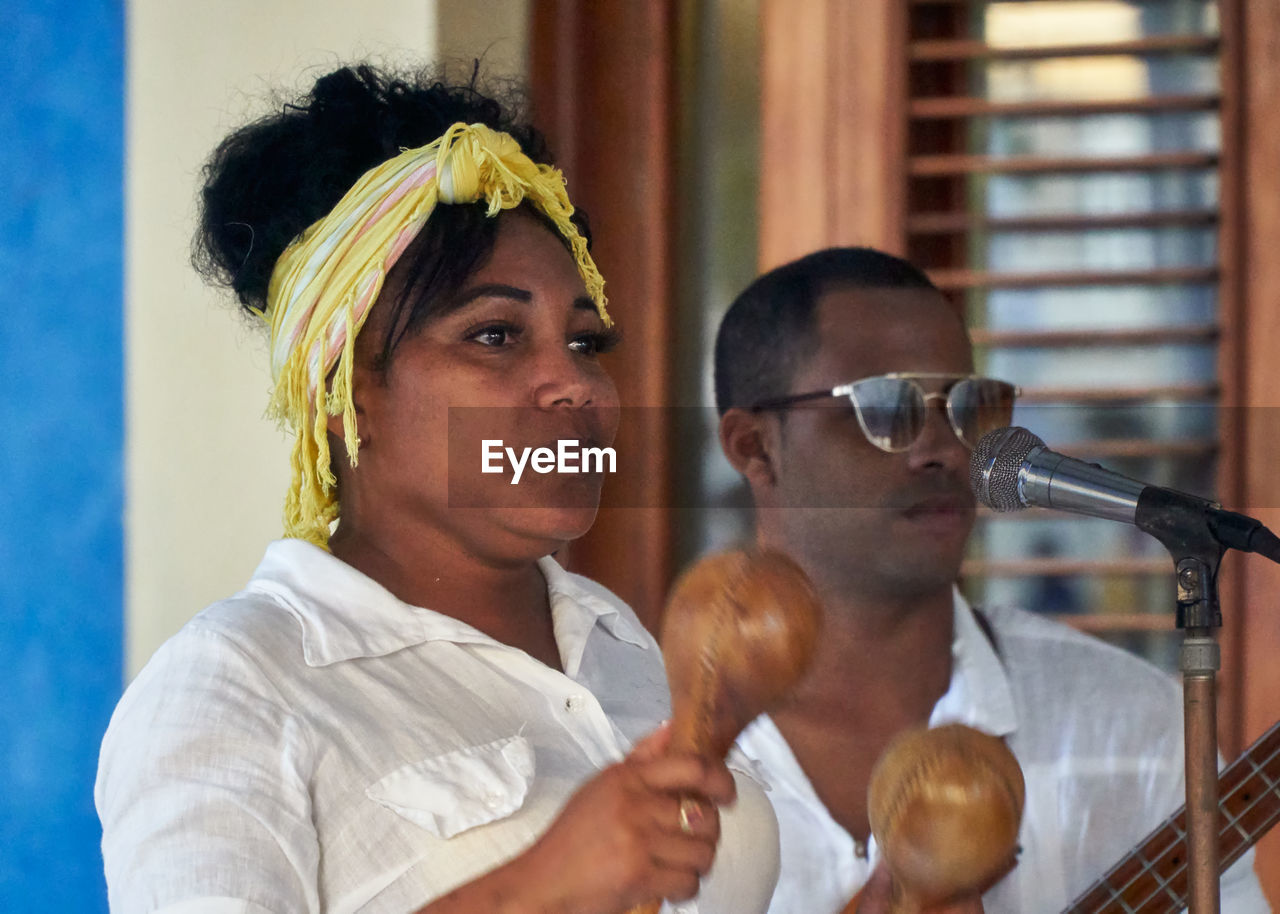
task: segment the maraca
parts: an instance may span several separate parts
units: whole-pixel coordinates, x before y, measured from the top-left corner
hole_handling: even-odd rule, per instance
[[[814,651],[821,613],[819,600],[806,574],[788,556],[772,550],[750,549],[729,551],[703,558],[678,579],[668,600],[660,637],[672,698],[670,750],[723,760],[740,731],[760,714],[775,706],[800,679]],[[660,901],[633,909],[631,914],[652,914],[660,909]]]
[[[962,724],[953,724],[932,729],[920,728],[903,732],[891,742],[873,768],[868,791],[870,825],[894,884],[893,912],[908,914],[986,889],[1014,859],[1024,800],[1024,780],[1018,763],[1002,740]],[[856,896],[845,909],[845,914],[855,913],[861,897]]]

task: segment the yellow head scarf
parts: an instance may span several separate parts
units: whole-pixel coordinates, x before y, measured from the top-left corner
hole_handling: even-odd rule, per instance
[[[436,142],[401,153],[364,174],[328,215],[308,228],[286,248],[276,264],[269,283],[265,317],[271,328],[271,365],[274,387],[269,412],[296,433],[291,459],[293,476],[285,507],[285,534],[327,547],[330,524],[339,515],[327,436],[327,416],[342,414],[346,447],[352,467],[357,464],[358,438],[352,390],[353,344],[392,266],[421,229],[438,203],[465,204],[486,200],[490,218],[528,199],[544,213],[568,242],[588,292],[604,322],[609,325],[602,278],[570,216],[574,213],[559,170],[530,160],[511,136],[479,124],[454,123]]]

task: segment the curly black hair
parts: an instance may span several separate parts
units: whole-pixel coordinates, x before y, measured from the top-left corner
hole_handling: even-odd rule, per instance
[[[268,284],[276,261],[296,235],[328,213],[365,172],[405,150],[431,143],[456,122],[481,123],[511,135],[534,162],[553,164],[544,136],[524,119],[522,99],[512,87],[497,91],[477,87],[478,65],[467,83],[450,85],[436,72],[397,73],[365,64],[342,67],[319,78],[305,96],[230,134],[213,152],[204,168],[199,222],[193,246],[192,264],[208,281],[231,288],[247,312],[265,312]],[[403,291],[386,325],[388,329],[379,361],[385,367],[397,343],[442,305],[491,255],[498,221],[486,217],[484,203],[438,207],[392,272]],[[584,214],[577,212],[574,219],[582,235],[591,240]]]

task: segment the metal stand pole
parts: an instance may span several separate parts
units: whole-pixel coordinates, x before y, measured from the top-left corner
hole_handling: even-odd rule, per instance
[[[1221,622],[1216,593],[1216,575],[1220,552],[1211,562],[1201,557],[1182,558],[1177,562],[1178,626],[1185,631],[1180,658],[1184,689],[1185,759],[1187,843],[1189,859],[1188,901],[1190,914],[1219,914],[1219,833],[1216,709],[1216,675],[1220,665],[1220,650],[1213,631]]]
[[[1280,563],[1280,539],[1251,517],[1222,510],[1220,505],[1170,489],[1146,485],[1139,491],[1131,522],[1157,539],[1168,549],[1176,565],[1177,626],[1185,632],[1180,662],[1184,688],[1184,733],[1189,911],[1193,914],[1219,914],[1219,828],[1216,711],[1216,677],[1221,657],[1213,632],[1222,625],[1217,588],[1218,567],[1227,548],[1256,552]]]

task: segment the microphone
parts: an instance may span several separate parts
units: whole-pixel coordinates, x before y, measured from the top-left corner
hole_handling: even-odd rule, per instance
[[[1257,552],[1280,563],[1280,540],[1256,519],[1223,509],[1219,504],[1171,489],[1149,485],[1093,464],[1053,452],[1039,437],[1022,427],[1005,427],[985,434],[975,447],[970,461],[970,484],[978,502],[1000,513],[1031,507],[1042,507],[1133,524],[1162,540],[1190,532],[1183,530],[1188,523],[1204,529],[1222,546],[1248,552]]]

